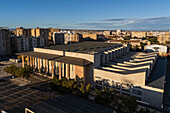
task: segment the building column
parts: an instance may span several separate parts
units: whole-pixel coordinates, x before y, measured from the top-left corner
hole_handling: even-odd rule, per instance
[[[35,64],[35,69],[37,69],[37,58],[34,58]]]
[[[59,79],[63,78],[62,77],[62,64],[63,63],[59,62]]]
[[[49,62],[50,61],[46,60],[46,73],[49,73]]]
[[[40,67],[40,58],[38,58],[38,68],[39,72],[41,72]]]
[[[22,54],[22,67],[24,68],[25,63],[24,60],[24,56]]]
[[[36,58],[32,57],[33,58],[33,62],[32,67],[35,68],[35,59]]]
[[[45,75],[47,72],[47,63],[45,59],[44,69],[45,67]]]
[[[31,57],[27,56],[27,64],[29,67],[30,63],[30,59],[29,58]]]
[[[51,61],[52,71],[52,79],[54,76],[54,61]]]
[[[40,59],[40,68],[42,71],[43,67],[43,59]]]
[[[30,65],[32,68],[32,57],[30,57]]]
[[[66,76],[68,80],[70,77],[70,65],[68,64],[66,64]]]

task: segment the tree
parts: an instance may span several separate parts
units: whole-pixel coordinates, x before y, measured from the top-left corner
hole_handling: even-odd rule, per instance
[[[10,66],[4,69],[7,73],[10,73],[18,77],[24,77],[22,78],[26,77],[27,78],[32,71],[31,67],[30,66],[26,66],[23,68],[19,67],[21,68],[19,68],[14,65],[10,65]]]
[[[110,107],[114,109],[118,112],[123,113],[135,113],[137,110],[138,105],[137,104],[136,99],[134,97],[119,95],[121,94],[116,93],[116,91],[112,89],[108,89],[106,86],[103,90],[96,90],[95,102],[106,106],[109,107]]]
[[[10,65],[10,66],[4,69],[7,73],[10,73],[14,75],[16,70],[19,69],[14,65]]]

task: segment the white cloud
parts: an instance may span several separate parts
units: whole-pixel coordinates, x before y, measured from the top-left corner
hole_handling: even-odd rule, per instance
[[[95,29],[116,29],[118,28],[128,30],[170,30],[170,17],[155,17],[153,18],[115,18],[102,20],[94,23],[95,22],[91,23],[90,22],[88,23],[81,23],[77,25],[80,25],[88,26]]]
[[[87,29],[110,30],[114,30],[120,28],[118,29],[131,30],[170,30],[170,16],[166,16],[168,17],[162,17],[144,18],[116,18],[106,19],[98,21],[93,21],[87,20],[89,21],[81,21],[81,23],[62,24],[48,24],[45,26],[50,27],[57,27],[67,29]]]

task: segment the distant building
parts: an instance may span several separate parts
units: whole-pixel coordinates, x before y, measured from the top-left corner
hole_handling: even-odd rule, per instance
[[[76,33],[66,33],[64,34],[65,38],[65,44],[67,44],[73,42],[79,42],[83,41],[83,37],[82,34]]]
[[[49,40],[48,42],[49,34],[49,29],[47,29],[36,27],[38,28],[32,29],[31,30],[31,36],[36,37],[44,37],[44,41],[45,45],[49,45]]]
[[[16,27],[16,30],[14,32],[16,36],[28,37],[32,36],[33,37],[44,37],[44,41],[45,45],[49,45],[49,40],[48,42],[49,34],[50,29],[46,29],[37,27],[38,28],[32,29],[31,29],[20,27]]]
[[[11,55],[11,41],[9,37],[9,30],[5,28],[0,28],[0,58],[2,58],[7,57]]]
[[[103,35],[108,36],[112,35],[111,34],[111,31],[105,31],[104,30]]]
[[[104,34],[91,33],[85,33],[87,34],[82,34],[83,36],[83,40],[101,40],[106,39],[107,36],[103,35]],[[109,36],[108,35],[108,37],[109,37]]]
[[[142,31],[133,31],[132,33],[131,31],[132,37],[142,38],[147,36],[147,33]]]
[[[170,44],[165,44],[166,47],[167,45],[167,54],[170,55]]]
[[[156,39],[160,42],[158,43],[165,44],[170,44],[170,33],[165,33],[167,34],[163,34],[159,35],[158,39]]]
[[[153,35],[153,33],[151,32],[147,32],[147,37],[152,37]]]
[[[131,47],[140,46],[141,41],[139,40],[109,40],[108,43],[123,43],[121,44],[125,43],[129,43],[131,45],[133,46]]]
[[[122,29],[117,29],[117,33],[116,31],[117,35],[120,35],[122,33]]]
[[[141,42],[145,44],[146,45],[150,45],[152,43],[148,40],[142,40]]]
[[[88,34],[83,34],[83,39],[88,40],[92,39],[93,40],[97,40],[98,38],[98,34],[94,33],[86,33]]]
[[[53,35],[53,39],[54,45],[59,45],[64,44],[65,39],[64,34],[65,33],[58,33],[54,32]]]
[[[55,28],[48,28],[49,30],[49,38],[47,39],[52,40],[53,40],[53,33],[55,32],[59,33],[60,31],[60,29],[59,28],[53,29]]]
[[[159,55],[162,56],[166,56],[167,52],[167,46],[163,45],[153,44],[151,45],[146,45],[145,47],[145,51],[153,51],[151,52],[155,51],[153,52],[159,52]]]
[[[45,46],[44,41],[44,37],[33,37],[29,36],[31,37],[17,36],[13,36],[9,38],[13,39],[12,40],[12,52],[13,54],[17,52],[19,52],[32,51],[34,47],[43,47]]]
[[[16,27],[15,35],[18,36],[22,36],[26,37],[31,36],[31,29],[26,29],[22,27]]]

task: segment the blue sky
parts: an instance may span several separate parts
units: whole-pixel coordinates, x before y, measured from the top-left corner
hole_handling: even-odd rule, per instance
[[[14,28],[18,26],[22,26],[26,28],[41,27],[66,28],[67,29],[97,29],[114,30],[118,28],[126,30],[170,30],[170,0],[0,0],[0,26],[5,27]]]

